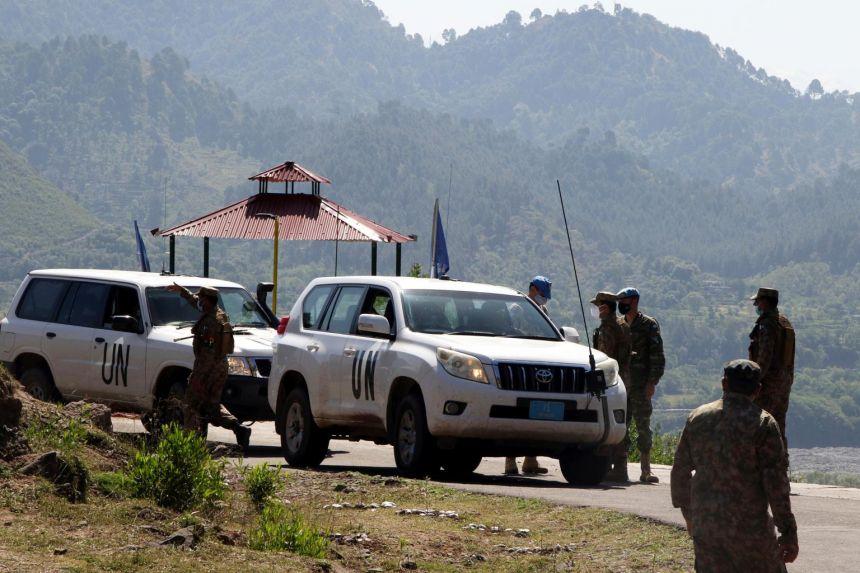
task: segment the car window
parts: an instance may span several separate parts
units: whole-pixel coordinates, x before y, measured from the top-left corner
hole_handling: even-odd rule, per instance
[[[365,288],[358,286],[349,286],[341,288],[333,308],[328,317],[326,331],[345,334],[350,333],[352,326],[357,315],[357,313]]]
[[[30,281],[15,314],[22,319],[44,321],[53,321],[57,310],[71,282],[66,280],[37,278]]]
[[[308,329],[316,329],[327,302],[331,294],[334,289],[334,285],[321,285],[313,288],[304,300],[302,304],[302,327]]]
[[[150,316],[153,326],[163,326],[168,325],[177,326],[193,324],[200,318],[200,312],[179,295],[166,290],[166,287],[148,287],[146,291],[146,299]],[[234,287],[219,287],[219,305],[228,315],[233,326],[254,327],[269,327],[268,323],[259,310],[257,303],[245,289]],[[192,286],[187,288],[192,292],[196,292],[200,287]]]
[[[243,289],[233,288],[219,288],[219,304],[229,317],[232,326],[258,328],[268,328],[270,325],[260,311],[257,302],[248,292]]]
[[[114,286],[111,293],[107,311],[104,318],[103,327],[107,329],[112,328],[112,316],[130,316],[137,319],[139,324],[142,319],[138,295],[138,291],[134,288],[121,286]]]
[[[387,290],[370,286],[359,314],[374,314],[388,318],[392,333],[396,333],[394,309],[391,295]]]
[[[508,337],[559,340],[559,336],[545,315],[523,296],[457,291],[441,291],[416,290],[404,292],[403,300],[407,326],[413,331],[426,333]]]
[[[73,325],[87,327],[102,328],[104,323],[109,295],[112,288],[109,284],[81,282],[76,292],[68,322]]]

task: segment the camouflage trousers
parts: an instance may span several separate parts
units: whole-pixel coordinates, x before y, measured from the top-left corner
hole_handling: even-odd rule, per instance
[[[629,384],[627,390],[627,415],[626,419],[627,433],[618,450],[618,455],[625,455],[629,448],[630,442],[629,428],[632,420],[636,422],[638,434],[637,445],[641,453],[650,453],[652,446],[652,433],[650,425],[652,410],[652,404],[646,393],[645,384]]]
[[[785,573],[786,569],[779,556],[779,551],[775,539],[759,540],[754,541],[750,538],[731,539],[718,537],[714,538],[705,538],[701,536],[694,538],[695,568],[696,573]]]
[[[778,379],[766,379],[762,381],[762,388],[755,400],[755,404],[772,415],[778,423],[785,447],[787,453],[786,420],[789,403],[791,385],[791,381],[780,378]]]
[[[185,429],[205,434],[206,425],[210,424],[232,430],[240,427],[239,421],[227,411],[220,401],[222,392],[227,378],[227,361],[220,361],[212,363],[202,363],[198,361],[188,380],[188,384],[183,405],[184,425]]]

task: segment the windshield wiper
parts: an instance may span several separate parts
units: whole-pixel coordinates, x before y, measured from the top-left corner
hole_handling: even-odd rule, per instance
[[[232,326],[234,327],[257,328],[264,328],[268,326],[267,324],[259,322],[243,322],[241,323],[233,323]]]
[[[178,329],[182,329],[187,328],[192,326],[197,322],[194,320],[190,320],[188,321],[176,321],[167,324],[170,326],[174,326]]]
[[[506,338],[514,338],[536,340],[543,340],[558,341],[558,338],[553,338],[544,336],[532,335],[506,334],[508,335],[501,335]]]
[[[485,331],[461,330],[456,330],[445,333],[451,335],[477,336],[488,336],[495,337],[500,335],[496,333]]]

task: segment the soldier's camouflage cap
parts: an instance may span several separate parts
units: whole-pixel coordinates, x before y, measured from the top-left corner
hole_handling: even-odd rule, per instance
[[[779,297],[779,292],[777,289],[762,287],[760,287],[755,295],[751,296],[749,300],[756,300],[759,298],[767,298],[772,299],[778,301]]]
[[[620,300],[620,299],[633,297],[638,298],[640,297],[640,293],[637,288],[633,287],[626,287],[618,292],[616,295],[616,299]]]
[[[724,369],[724,374],[728,380],[738,382],[746,382],[752,384],[757,384],[760,378],[761,370],[757,363],[746,359],[736,359],[725,364]]]
[[[196,295],[199,297],[203,297],[218,298],[220,292],[216,288],[212,287],[205,286],[198,289]]]
[[[617,299],[616,295],[610,292],[600,291],[596,295],[590,302],[595,305],[598,305],[609,302],[615,302]]]

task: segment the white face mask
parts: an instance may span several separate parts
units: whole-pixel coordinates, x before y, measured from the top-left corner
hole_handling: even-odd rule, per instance
[[[590,308],[590,313],[592,317],[592,318],[599,319],[600,317],[599,307],[592,305]]]
[[[534,301],[539,305],[543,306],[544,305],[548,302],[547,298],[539,294],[538,294],[536,295],[535,296]]]

